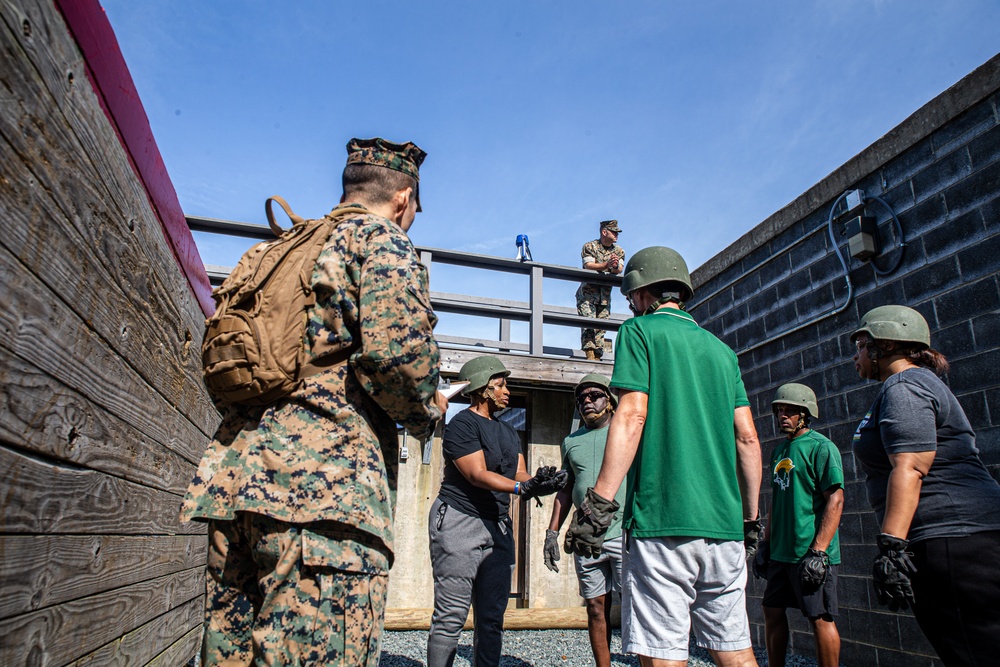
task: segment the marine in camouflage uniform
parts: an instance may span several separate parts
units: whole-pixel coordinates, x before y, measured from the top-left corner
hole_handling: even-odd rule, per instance
[[[442,413],[437,398],[439,351],[432,334],[436,319],[429,302],[427,276],[406,233],[419,206],[417,169],[426,154],[414,145],[356,139],[349,142],[343,206],[358,205],[390,215],[362,214],[342,221],[329,236],[311,276],[317,299],[307,316],[306,346],[350,357],[321,373],[304,379],[293,394],[267,407],[225,406],[221,425],[206,451],[182,504],[181,519],[209,521],[205,632],[202,650],[203,665],[377,665],[389,568],[393,559],[393,516],[398,465],[397,422],[416,438],[428,438]],[[388,204],[372,193],[372,168],[376,181],[389,179],[382,192],[396,192]]]
[[[583,268],[595,270],[599,273],[614,275],[620,274],[624,265],[625,252],[615,242],[621,230],[615,220],[608,220],[600,223],[600,237],[585,244],[581,253]],[[608,319],[610,315],[611,286],[583,283],[576,292],[577,311],[579,315],[593,318]],[[584,328],[581,333],[581,348],[586,354],[588,359],[600,359],[605,351],[605,330]]]

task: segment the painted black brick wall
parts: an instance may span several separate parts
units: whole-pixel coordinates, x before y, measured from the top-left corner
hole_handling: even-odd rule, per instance
[[[765,468],[778,438],[769,409],[776,387],[792,380],[810,385],[818,395],[821,418],[813,426],[836,443],[844,456],[846,505],[841,527],[840,629],[843,643],[842,663],[850,665],[940,665],[910,613],[892,613],[874,603],[869,577],[878,527],[865,497],[863,476],[850,451],[852,433],[874,398],[878,385],[859,380],[852,363],[853,346],[847,338],[865,311],[882,304],[899,303],[919,309],[931,326],[933,346],[948,356],[953,368],[945,380],[961,402],[975,428],[982,458],[993,476],[1000,479],[1000,97],[1000,60],[998,56],[908,119],[888,142],[881,140],[797,201],[800,214],[770,226],[712,260],[713,269],[695,271],[696,297],[689,310],[698,322],[738,352],[762,445]],[[826,228],[831,205],[843,191],[858,188],[887,202],[899,217],[907,243],[899,268],[887,276],[877,275],[871,266],[849,258],[843,224],[834,223],[834,236],[848,264],[855,295],[846,305],[847,284]],[[873,202],[866,209],[878,219],[884,254],[874,260],[883,270],[892,266],[899,252],[889,211]],[[788,612],[792,627],[791,652],[813,654],[814,646],[808,624],[797,612]],[[755,644],[763,647],[763,620],[759,605],[764,583],[756,580],[748,588]],[[964,98],[966,106],[955,109],[957,88],[981,88]],[[770,474],[765,469],[762,508],[770,505]],[[938,120],[929,131],[927,116]],[[858,164],[875,165],[864,173]]]

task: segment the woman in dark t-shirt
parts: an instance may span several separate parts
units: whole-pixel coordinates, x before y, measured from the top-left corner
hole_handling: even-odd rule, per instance
[[[443,446],[445,465],[441,490],[430,511],[428,529],[431,561],[434,579],[434,608],[427,648],[427,667],[451,667],[455,657],[459,637],[471,605],[474,610],[474,664],[480,667],[498,667],[502,645],[503,622],[515,560],[509,508],[511,494],[529,498],[558,492],[566,482],[567,473],[551,467],[541,467],[533,478],[528,472],[517,434],[510,425],[492,418],[494,413],[508,406],[510,393],[505,382],[510,373],[496,357],[486,356],[469,360],[459,372],[459,382],[468,382],[461,393],[470,397],[471,406],[454,417],[446,428]]]
[[[958,400],[938,376],[948,372],[948,361],[931,347],[928,324],[916,310],[891,304],[869,311],[850,338],[857,348],[853,358],[859,377],[883,382],[879,393],[853,436],[853,453],[866,474],[867,494],[881,528],[872,576],[879,602],[894,610],[912,605],[917,621],[946,666],[996,664],[995,642],[1000,635],[1000,568],[996,567],[1000,546],[1000,485],[992,478],[979,457],[974,432]]]

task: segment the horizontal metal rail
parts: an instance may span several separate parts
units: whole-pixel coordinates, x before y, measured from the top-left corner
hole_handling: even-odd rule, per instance
[[[535,355],[577,356],[578,351],[544,346],[542,338],[543,325],[587,327],[616,331],[625,320],[619,317],[604,319],[582,317],[572,308],[544,304],[542,296],[544,278],[616,287],[621,284],[622,278],[567,266],[530,262],[459,251],[418,246],[416,251],[433,276],[432,264],[439,264],[525,275],[530,279],[528,302],[431,291],[431,306],[436,312],[497,319],[499,323],[499,337],[495,340],[454,336],[438,333],[438,340],[444,344],[487,348]],[[264,240],[276,238],[268,226],[196,216],[187,216],[187,222],[192,231],[229,235]],[[510,341],[510,325],[512,321],[529,323],[529,341],[527,344]],[[212,285],[219,285],[229,274],[231,267],[205,265]]]

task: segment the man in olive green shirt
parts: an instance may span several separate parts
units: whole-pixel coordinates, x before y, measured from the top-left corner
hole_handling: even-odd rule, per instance
[[[598,374],[587,374],[575,388],[576,404],[585,425],[565,438],[562,444],[563,468],[570,472],[570,481],[556,496],[549,527],[546,533],[544,561],[550,571],[559,572],[556,563],[560,558],[558,540],[558,533],[572,505],[579,507],[585,496],[587,489],[595,483],[603,459],[609,424],[617,404],[617,398],[608,388],[610,380]],[[610,667],[610,655],[612,590],[621,592],[622,550],[622,517],[618,515],[609,528],[600,554],[595,557],[575,556],[574,560],[581,596],[586,600],[589,638],[597,667]],[[615,499],[620,504],[624,502],[625,486],[622,484]]]

